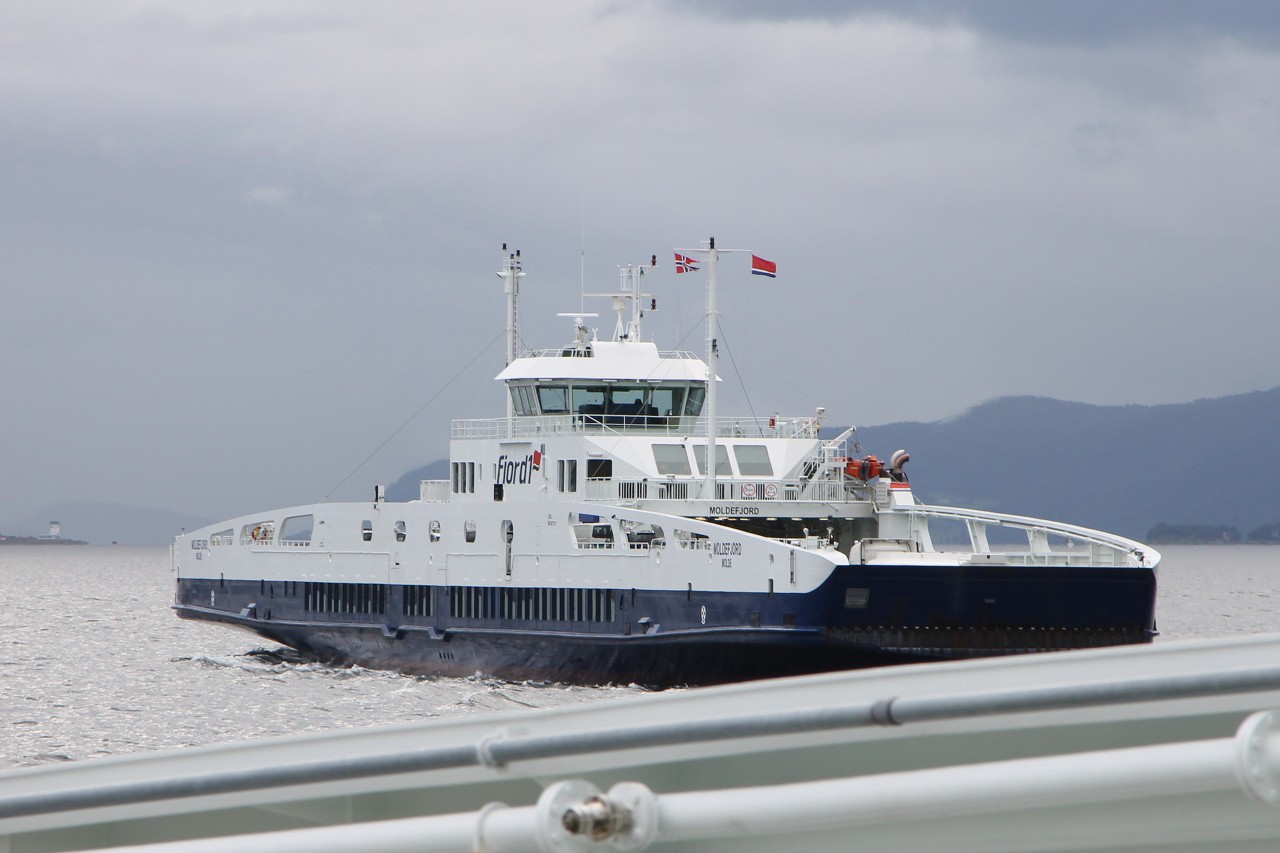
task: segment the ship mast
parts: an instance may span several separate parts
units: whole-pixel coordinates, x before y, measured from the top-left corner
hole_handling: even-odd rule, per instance
[[[706,406],[707,432],[704,496],[706,500],[716,500],[716,461],[717,437],[716,420],[717,416],[716,399],[718,313],[716,297],[717,285],[717,267],[718,253],[715,247],[715,240],[713,236],[708,240],[707,258],[708,270],[707,289],[706,352],[707,374]]]
[[[718,274],[717,266],[719,254],[723,252],[751,254],[750,250],[736,249],[717,249],[713,236],[702,249],[676,249],[678,262],[682,261],[682,253],[703,255],[706,260],[708,273],[706,303],[706,348],[707,382],[704,408],[707,426],[707,438],[704,473],[705,473],[703,498],[710,501],[716,499],[717,401],[716,387],[718,352],[718,315],[717,296]],[[697,270],[696,266],[684,268],[678,267],[676,272]],[[752,271],[757,272],[754,254]],[[763,274],[773,275],[771,270]],[[772,268],[771,262],[764,262]]]
[[[509,253],[505,242],[502,247],[504,256],[502,270],[497,273],[504,281],[504,288],[507,298],[507,309],[506,332],[507,341],[506,366],[510,366],[516,357],[518,334],[517,302],[519,281],[525,274],[522,270],[520,251]],[[508,392],[506,401],[508,432],[510,434],[514,419],[514,401]]]

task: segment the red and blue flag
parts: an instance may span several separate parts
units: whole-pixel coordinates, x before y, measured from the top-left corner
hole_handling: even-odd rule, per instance
[[[775,262],[758,257],[753,254],[751,271],[753,275],[759,275],[771,278],[776,278],[777,266]]]
[[[679,274],[698,271],[698,260],[683,255],[679,253],[675,253],[676,272]]]

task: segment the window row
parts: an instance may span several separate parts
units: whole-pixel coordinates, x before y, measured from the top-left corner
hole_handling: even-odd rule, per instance
[[[307,612],[322,613],[378,615],[386,614],[387,606],[387,586],[382,584],[361,584],[318,582],[305,582],[304,587],[304,606]]]
[[[690,476],[695,467],[699,476],[706,476],[707,443],[688,445],[682,443],[660,444],[654,443],[653,451],[658,474],[665,476]],[[737,444],[733,445],[715,444],[716,459],[715,468],[717,475],[733,476],[728,450],[732,447],[739,475],[773,477],[773,469],[767,446],[755,444]],[[694,462],[692,468],[690,464],[691,455]]]
[[[705,387],[702,383],[680,385],[647,383],[629,385],[620,383],[601,384],[597,382],[581,384],[512,384],[510,388],[515,413],[520,416],[574,414],[610,424],[665,424],[670,418],[684,416],[697,417],[701,412],[705,397]]]
[[[615,621],[617,603],[613,591],[598,589],[472,587],[451,587],[449,591],[450,599],[450,617],[467,619],[499,619],[533,621],[606,623]]]
[[[477,462],[451,462],[451,486],[453,493],[475,493],[477,477],[479,466]]]

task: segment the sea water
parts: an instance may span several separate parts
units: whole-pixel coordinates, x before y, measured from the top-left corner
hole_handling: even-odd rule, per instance
[[[588,688],[470,678],[423,678],[358,668],[337,668],[301,661],[254,635],[219,626],[179,620],[170,609],[174,585],[166,548],[66,546],[0,546],[0,769],[276,735],[589,702],[645,693],[637,687]],[[1280,631],[1280,546],[1173,546],[1163,550],[1157,610],[1160,640]]]

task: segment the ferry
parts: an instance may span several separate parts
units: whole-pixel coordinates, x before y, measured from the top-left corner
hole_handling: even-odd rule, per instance
[[[241,628],[319,661],[423,674],[591,684],[702,685],[902,663],[1145,643],[1154,638],[1158,552],[1142,543],[1093,529],[1023,516],[923,503],[912,491],[905,449],[881,458],[862,452],[853,429],[823,429],[824,408],[802,416],[724,417],[717,412],[718,268],[747,254],[707,243],[676,252],[677,270],[707,276],[706,355],[662,351],[642,334],[643,318],[655,305],[643,282],[659,270],[657,260],[620,268],[620,289],[608,295],[618,318],[612,338],[588,328],[586,312],[570,315],[574,329],[569,343],[541,351],[518,351],[518,293],[525,274],[521,253],[503,247],[502,278],[506,299],[505,416],[452,422],[448,479],[422,481],[418,500],[390,502],[378,486],[371,501],[311,504],[255,513],[181,534],[172,547],[177,616]],[[751,253],[753,271],[772,275],[777,267]]]

